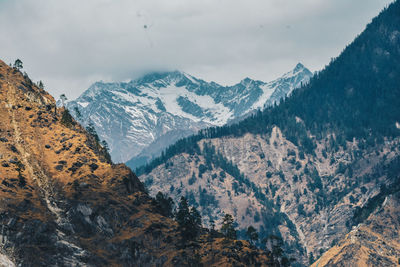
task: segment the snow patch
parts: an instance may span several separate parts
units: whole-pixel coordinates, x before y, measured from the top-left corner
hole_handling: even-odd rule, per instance
[[[263,93],[258,100],[258,101],[253,104],[253,105],[250,109],[252,110],[260,108],[263,108],[265,104],[271,96],[275,90],[275,87],[272,87],[271,84],[265,84],[259,87],[263,90]]]
[[[0,254],[0,266],[7,267],[15,267],[16,265],[5,255],[1,253]]]
[[[84,108],[86,108],[89,104],[89,102],[77,102],[77,104],[78,104]]]

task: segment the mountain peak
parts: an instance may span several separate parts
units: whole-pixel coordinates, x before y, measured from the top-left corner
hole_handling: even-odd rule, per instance
[[[294,71],[298,71],[302,70],[307,69],[303,64],[299,62],[296,66],[295,65]]]
[[[199,261],[215,266],[232,259],[226,255],[235,255],[235,260],[232,265],[244,266],[248,260],[249,254],[256,255],[253,259],[261,266],[266,266],[270,260],[262,251],[256,249],[246,241],[240,241],[240,246],[243,250],[238,252],[235,246],[221,247],[223,239],[216,236],[213,240],[208,239],[208,232],[202,228],[198,230],[198,240],[208,240],[199,242],[195,253],[190,246],[181,247],[181,233],[176,222],[155,203],[145,191],[143,185],[132,171],[123,164],[112,164],[104,144],[100,144],[92,129],[87,131],[73,119],[66,108],[55,108],[55,101],[48,93],[38,87],[24,74],[0,61],[0,218],[2,246],[0,250],[0,266],[15,266],[100,266],[172,266],[178,262],[180,266],[190,266],[190,260],[201,254]],[[213,255],[211,259],[206,253]]]
[[[246,85],[249,84],[254,81],[254,80],[248,77],[244,78],[243,80],[241,80],[240,84]]]
[[[304,76],[308,76],[310,77],[312,76],[312,72],[308,69],[301,63],[298,63],[293,70],[290,71],[284,74],[281,78],[287,79],[288,78],[292,78],[296,76],[300,76],[300,77]]]
[[[163,80],[168,81],[180,79],[186,76],[183,72],[176,70],[172,71],[158,71],[150,72],[144,75],[139,78],[134,80],[135,83],[142,84],[147,84],[152,83],[159,80]]]

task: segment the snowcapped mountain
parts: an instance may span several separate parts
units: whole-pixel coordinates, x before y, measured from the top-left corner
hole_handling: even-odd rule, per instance
[[[230,86],[222,86],[214,82],[207,82],[180,71],[147,74],[138,79],[127,82],[108,83],[96,82],[77,99],[68,103],[67,107],[71,110],[72,114],[85,125],[92,121],[101,139],[106,140],[109,145],[112,157],[115,162],[127,162],[132,167],[137,167],[158,154],[166,147],[181,138],[192,134],[203,128],[210,126],[219,126],[238,118],[243,117],[255,110],[273,104],[302,84],[308,82],[312,74],[309,70],[299,63],[294,69],[275,80],[267,83],[246,78],[236,85]],[[75,112],[77,107],[81,114],[81,119]]]

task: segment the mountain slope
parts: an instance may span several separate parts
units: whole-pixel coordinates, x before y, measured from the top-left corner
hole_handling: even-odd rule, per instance
[[[399,234],[400,224],[399,220],[400,214],[400,210],[399,193],[387,197],[382,206],[367,219],[364,223],[354,227],[350,233],[336,245],[330,249],[318,260],[311,266],[398,266],[400,257],[400,241]]]
[[[232,240],[227,244],[221,237],[210,238],[207,232],[204,228],[197,242],[182,246],[180,235],[176,222],[162,215],[159,207],[145,192],[142,184],[131,170],[123,164],[112,164],[106,150],[71,117],[63,108],[57,110],[55,100],[47,93],[35,86],[27,76],[0,61],[0,244],[0,264],[11,266],[188,266],[190,262],[203,263],[211,266],[248,265],[268,265],[269,260],[263,252],[250,247],[248,243]]]
[[[236,85],[224,87],[213,82],[209,83],[182,72],[153,73],[127,83],[95,83],[76,100],[68,103],[68,107],[74,115],[78,117],[74,112],[77,107],[82,115],[81,121],[87,123],[91,118],[100,137],[108,142],[111,150],[112,158],[117,161],[126,161],[134,157],[128,164],[133,167],[138,167],[138,163],[159,155],[164,148],[181,138],[195,133],[199,130],[208,126],[222,125],[231,120],[242,117],[254,110],[273,104],[302,84],[308,82],[312,73],[299,63],[294,69],[274,81],[267,83],[246,78]]]
[[[203,215],[212,217],[215,210],[225,210],[234,214],[242,230],[250,224],[255,225],[263,237],[273,234],[282,236],[289,251],[303,265],[311,263],[325,251],[345,237],[352,227],[364,221],[365,215],[359,216],[357,211],[383,192],[382,184],[389,188],[395,185],[394,176],[387,173],[399,155],[400,115],[400,10],[400,1],[395,1],[366,27],[365,31],[322,71],[313,76],[310,83],[295,91],[278,106],[268,108],[236,124],[202,130],[198,135],[179,141],[167,149],[163,155],[138,170],[139,178],[148,186],[151,193],[160,191],[190,196],[193,204],[197,204]]]

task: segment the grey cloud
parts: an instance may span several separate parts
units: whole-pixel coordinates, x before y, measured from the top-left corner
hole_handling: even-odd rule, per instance
[[[199,0],[115,0],[56,1],[48,0],[0,0],[0,58],[8,63],[19,57],[24,61],[26,70],[34,80],[43,80],[49,92],[56,96],[63,92],[72,98],[76,97],[95,80],[129,80],[148,71],[157,70],[179,69],[208,80],[214,80],[223,84],[232,84],[247,76],[255,79],[270,80],[288,70],[300,61],[313,70],[319,70],[341,51],[365,26],[390,0]]]

